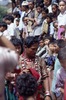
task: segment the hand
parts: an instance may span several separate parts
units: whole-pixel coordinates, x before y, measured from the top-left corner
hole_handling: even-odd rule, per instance
[[[50,96],[46,96],[44,100],[51,100],[51,97]]]

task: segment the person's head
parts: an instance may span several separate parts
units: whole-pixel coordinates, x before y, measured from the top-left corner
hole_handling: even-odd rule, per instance
[[[49,36],[45,36],[44,39],[44,44],[47,45],[48,45],[50,41],[50,37]]]
[[[20,14],[19,11],[17,11],[13,13],[14,18],[20,18]]]
[[[54,53],[57,47],[57,45],[56,40],[52,40],[54,41],[50,41],[48,47],[49,45],[49,50],[53,53]]]
[[[16,26],[19,26],[20,19],[16,18]]]
[[[26,56],[30,58],[35,58],[35,56],[38,46],[39,42],[37,37],[35,36],[36,37],[30,36],[29,36],[25,39],[24,43]]]
[[[62,14],[66,9],[66,1],[62,0],[59,2],[59,9]]]
[[[33,10],[34,6],[34,0],[28,0],[29,9]]]
[[[0,32],[2,32],[6,30],[7,28],[7,24],[4,22],[0,22]]]
[[[51,23],[52,21],[52,13],[48,13],[46,19],[47,19],[47,23]]]
[[[60,49],[66,46],[66,42],[64,40],[60,39],[58,41],[57,39],[55,45],[55,49],[56,53],[58,53]]]
[[[22,19],[22,20],[25,26],[26,25],[28,24],[28,20],[27,20],[25,15]]]
[[[24,11],[29,10],[28,2],[27,1],[23,1],[22,4],[22,11]]]
[[[36,94],[37,86],[37,80],[36,79],[32,74],[28,73],[23,73],[23,74],[18,76],[16,81],[16,85],[18,92],[20,96],[25,97],[23,98],[27,100],[28,97],[33,96],[34,96],[35,92]]]
[[[43,5],[41,4],[37,4],[36,7],[37,12],[40,13],[42,12],[42,9]]]
[[[42,47],[44,46],[44,40],[42,36],[39,38],[39,46]]]
[[[14,17],[10,15],[5,18],[7,19],[5,19],[7,24],[10,24],[14,22]]]
[[[48,11],[47,7],[43,7],[42,10],[42,18],[46,18],[47,15],[49,11]]]
[[[54,30],[57,31],[58,31],[58,22],[56,21],[53,22]]]
[[[53,3],[52,6],[52,10],[53,14],[57,13],[58,9],[58,4],[57,3]]]
[[[44,5],[48,7],[51,3],[52,0],[44,0]]]
[[[58,58],[60,62],[62,67],[66,70],[66,45],[65,47],[59,50],[58,54]]]
[[[23,44],[20,39],[19,39],[15,37],[14,37],[10,40],[11,42],[14,46],[15,46],[16,50],[19,55],[23,52]]]

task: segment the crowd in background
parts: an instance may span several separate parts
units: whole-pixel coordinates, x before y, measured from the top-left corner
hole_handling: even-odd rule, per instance
[[[17,65],[10,73],[10,70],[8,70],[5,76],[5,83],[4,94],[5,100],[66,100],[65,96],[66,72],[66,1],[64,0],[25,0],[16,0],[18,1],[12,0],[12,13],[7,13],[9,14],[4,15],[2,20],[0,23],[0,37],[4,37],[9,41],[9,45],[10,45],[10,43],[14,46],[16,50],[15,50],[18,55],[18,60],[19,60]],[[10,65],[6,62],[5,67],[6,65],[8,69]],[[10,64],[13,66],[12,63],[13,63],[12,60]],[[6,40],[4,43],[7,44]],[[10,47],[10,46],[6,46],[7,47],[11,48]],[[15,66],[16,64],[17,62],[15,62]]]

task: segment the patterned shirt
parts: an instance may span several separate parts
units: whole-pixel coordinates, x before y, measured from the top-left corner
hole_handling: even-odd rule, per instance
[[[48,77],[47,70],[45,64],[44,59],[38,58],[40,57],[35,57],[35,59],[27,59],[29,58],[25,57],[24,52],[20,57],[19,63],[21,70],[22,71],[26,69],[33,68],[39,73],[41,78],[44,79],[47,77]]]

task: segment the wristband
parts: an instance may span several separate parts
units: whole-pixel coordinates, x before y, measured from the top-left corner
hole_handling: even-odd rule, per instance
[[[51,92],[47,91],[46,90],[45,95],[50,95],[50,93]]]

